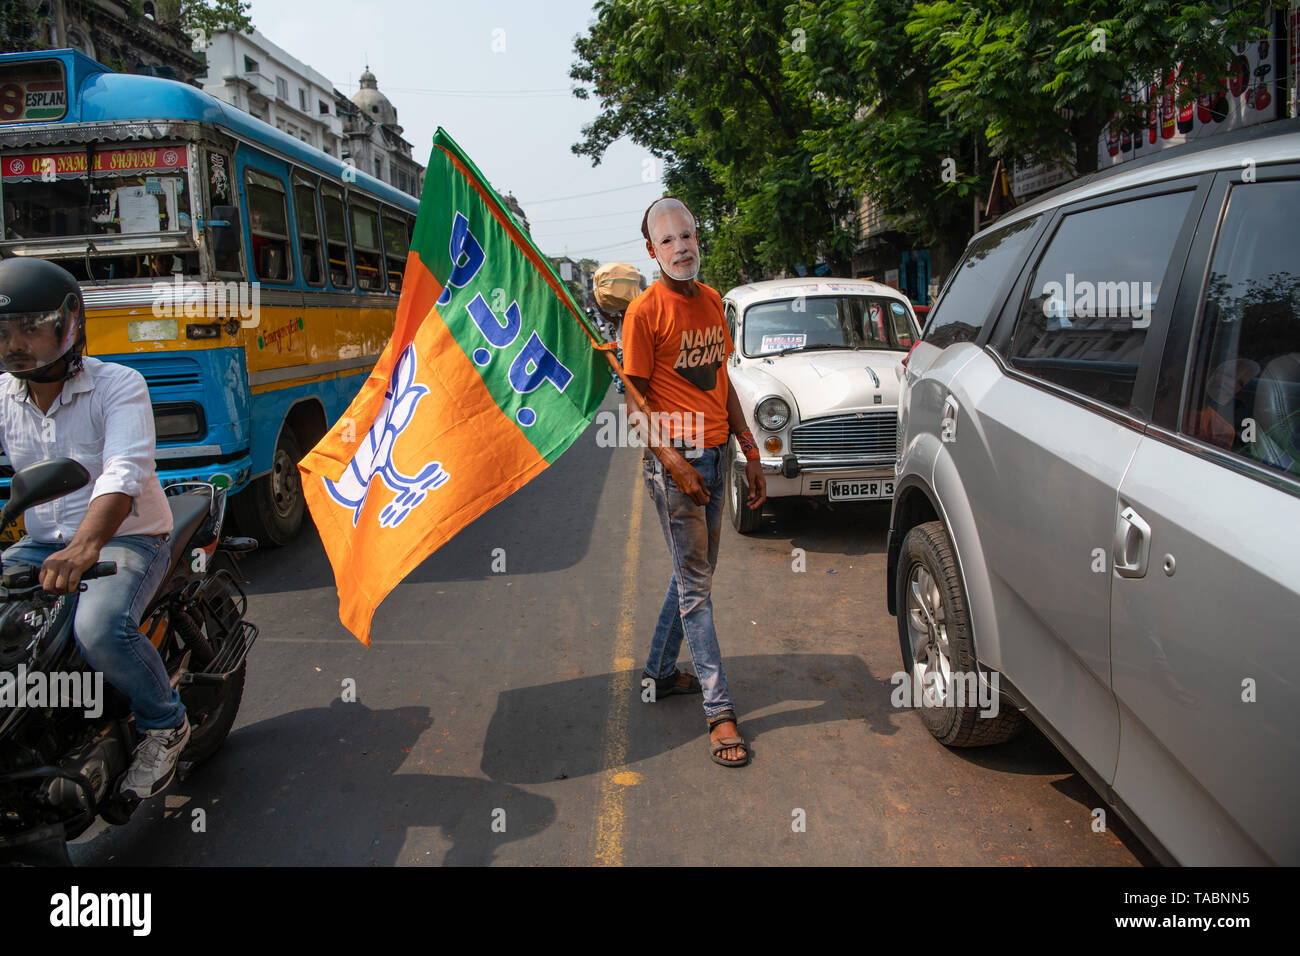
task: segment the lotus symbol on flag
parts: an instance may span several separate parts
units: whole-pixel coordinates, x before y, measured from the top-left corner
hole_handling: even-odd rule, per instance
[[[393,463],[394,444],[412,420],[417,405],[430,389],[414,381],[417,356],[413,342],[403,352],[399,359],[380,411],[339,480],[323,479],[327,492],[336,503],[352,510],[352,522],[355,527],[367,498],[373,478],[378,477],[397,497],[380,511],[380,527],[397,527],[427,496],[428,491],[439,487],[451,477],[438,461],[430,462],[415,476],[404,475]]]

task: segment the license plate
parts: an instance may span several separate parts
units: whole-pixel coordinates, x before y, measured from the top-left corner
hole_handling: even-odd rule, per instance
[[[873,480],[841,480],[828,482],[828,496],[830,500],[866,500],[882,498],[891,498],[894,493],[894,480],[875,479]]]

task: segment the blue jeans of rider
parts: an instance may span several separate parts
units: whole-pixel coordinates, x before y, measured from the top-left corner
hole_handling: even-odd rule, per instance
[[[171,552],[166,540],[149,535],[126,535],[112,538],[101,551],[99,561],[116,561],[117,574],[85,582],[86,590],[79,595],[73,626],[76,643],[84,660],[118,690],[129,697],[139,731],[179,727],[186,713],[177,691],[173,689],[158,651],[138,630],[140,618],[167,572]],[[46,557],[62,549],[63,545],[38,543],[26,536],[3,553],[3,564],[21,563],[40,567]]]
[[[650,457],[643,461],[643,474],[659,517],[674,569],[655,628],[645,672],[661,680],[677,675],[676,661],[684,638],[702,688],[704,712],[710,718],[733,708],[715,629],[711,593],[712,577],[717,565],[724,497],[725,444],[705,449],[691,462],[700,474],[710,496],[707,505],[697,505],[679,489],[657,458]]]

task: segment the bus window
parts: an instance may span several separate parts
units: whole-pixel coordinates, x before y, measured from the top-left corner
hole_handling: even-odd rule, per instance
[[[131,279],[166,276],[176,273],[198,274],[198,258],[193,244],[188,174],[191,145],[141,147],[103,143],[89,149],[52,149],[26,154],[6,153],[2,166],[3,228],[0,240],[17,244],[88,237],[96,242],[95,248],[65,263],[81,279]]]
[[[406,222],[387,214],[383,216],[383,234],[386,257],[388,291],[395,294],[400,292],[403,273],[408,250],[408,234]]]
[[[5,204],[5,240],[54,238],[190,231],[190,200],[186,189],[186,147],[139,149],[102,147],[88,154],[93,156],[92,174],[87,188],[87,151],[55,152],[20,156],[7,155],[3,167],[3,189]]]
[[[343,194],[339,187],[326,183],[321,188],[323,214],[326,236],[328,268],[331,285],[338,289],[350,290],[353,284],[352,280]]]
[[[264,282],[288,283],[292,278],[289,254],[289,233],[285,187],[279,178],[248,167],[245,172],[249,223],[252,240],[251,246],[254,278]]]
[[[383,276],[378,215],[372,207],[353,200],[349,204],[356,269],[359,289],[383,292],[387,284]]]
[[[307,285],[322,286],[324,282],[322,247],[316,209],[316,189],[314,181],[301,175],[294,175],[294,201],[297,219],[302,274]]]
[[[236,207],[230,176],[231,165],[228,155],[208,149],[205,160],[204,175],[208,197],[209,218],[230,222],[228,227],[213,227],[233,236],[233,241],[213,241],[213,255],[215,271],[220,274],[241,274],[239,234],[240,230],[238,217],[228,215]],[[217,214],[218,207],[222,207],[223,213]]]

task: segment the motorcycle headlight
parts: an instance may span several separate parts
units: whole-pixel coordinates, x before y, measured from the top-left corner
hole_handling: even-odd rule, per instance
[[[769,431],[777,431],[784,427],[790,420],[790,408],[784,400],[778,397],[769,397],[758,404],[755,411],[755,418],[760,427]]]

